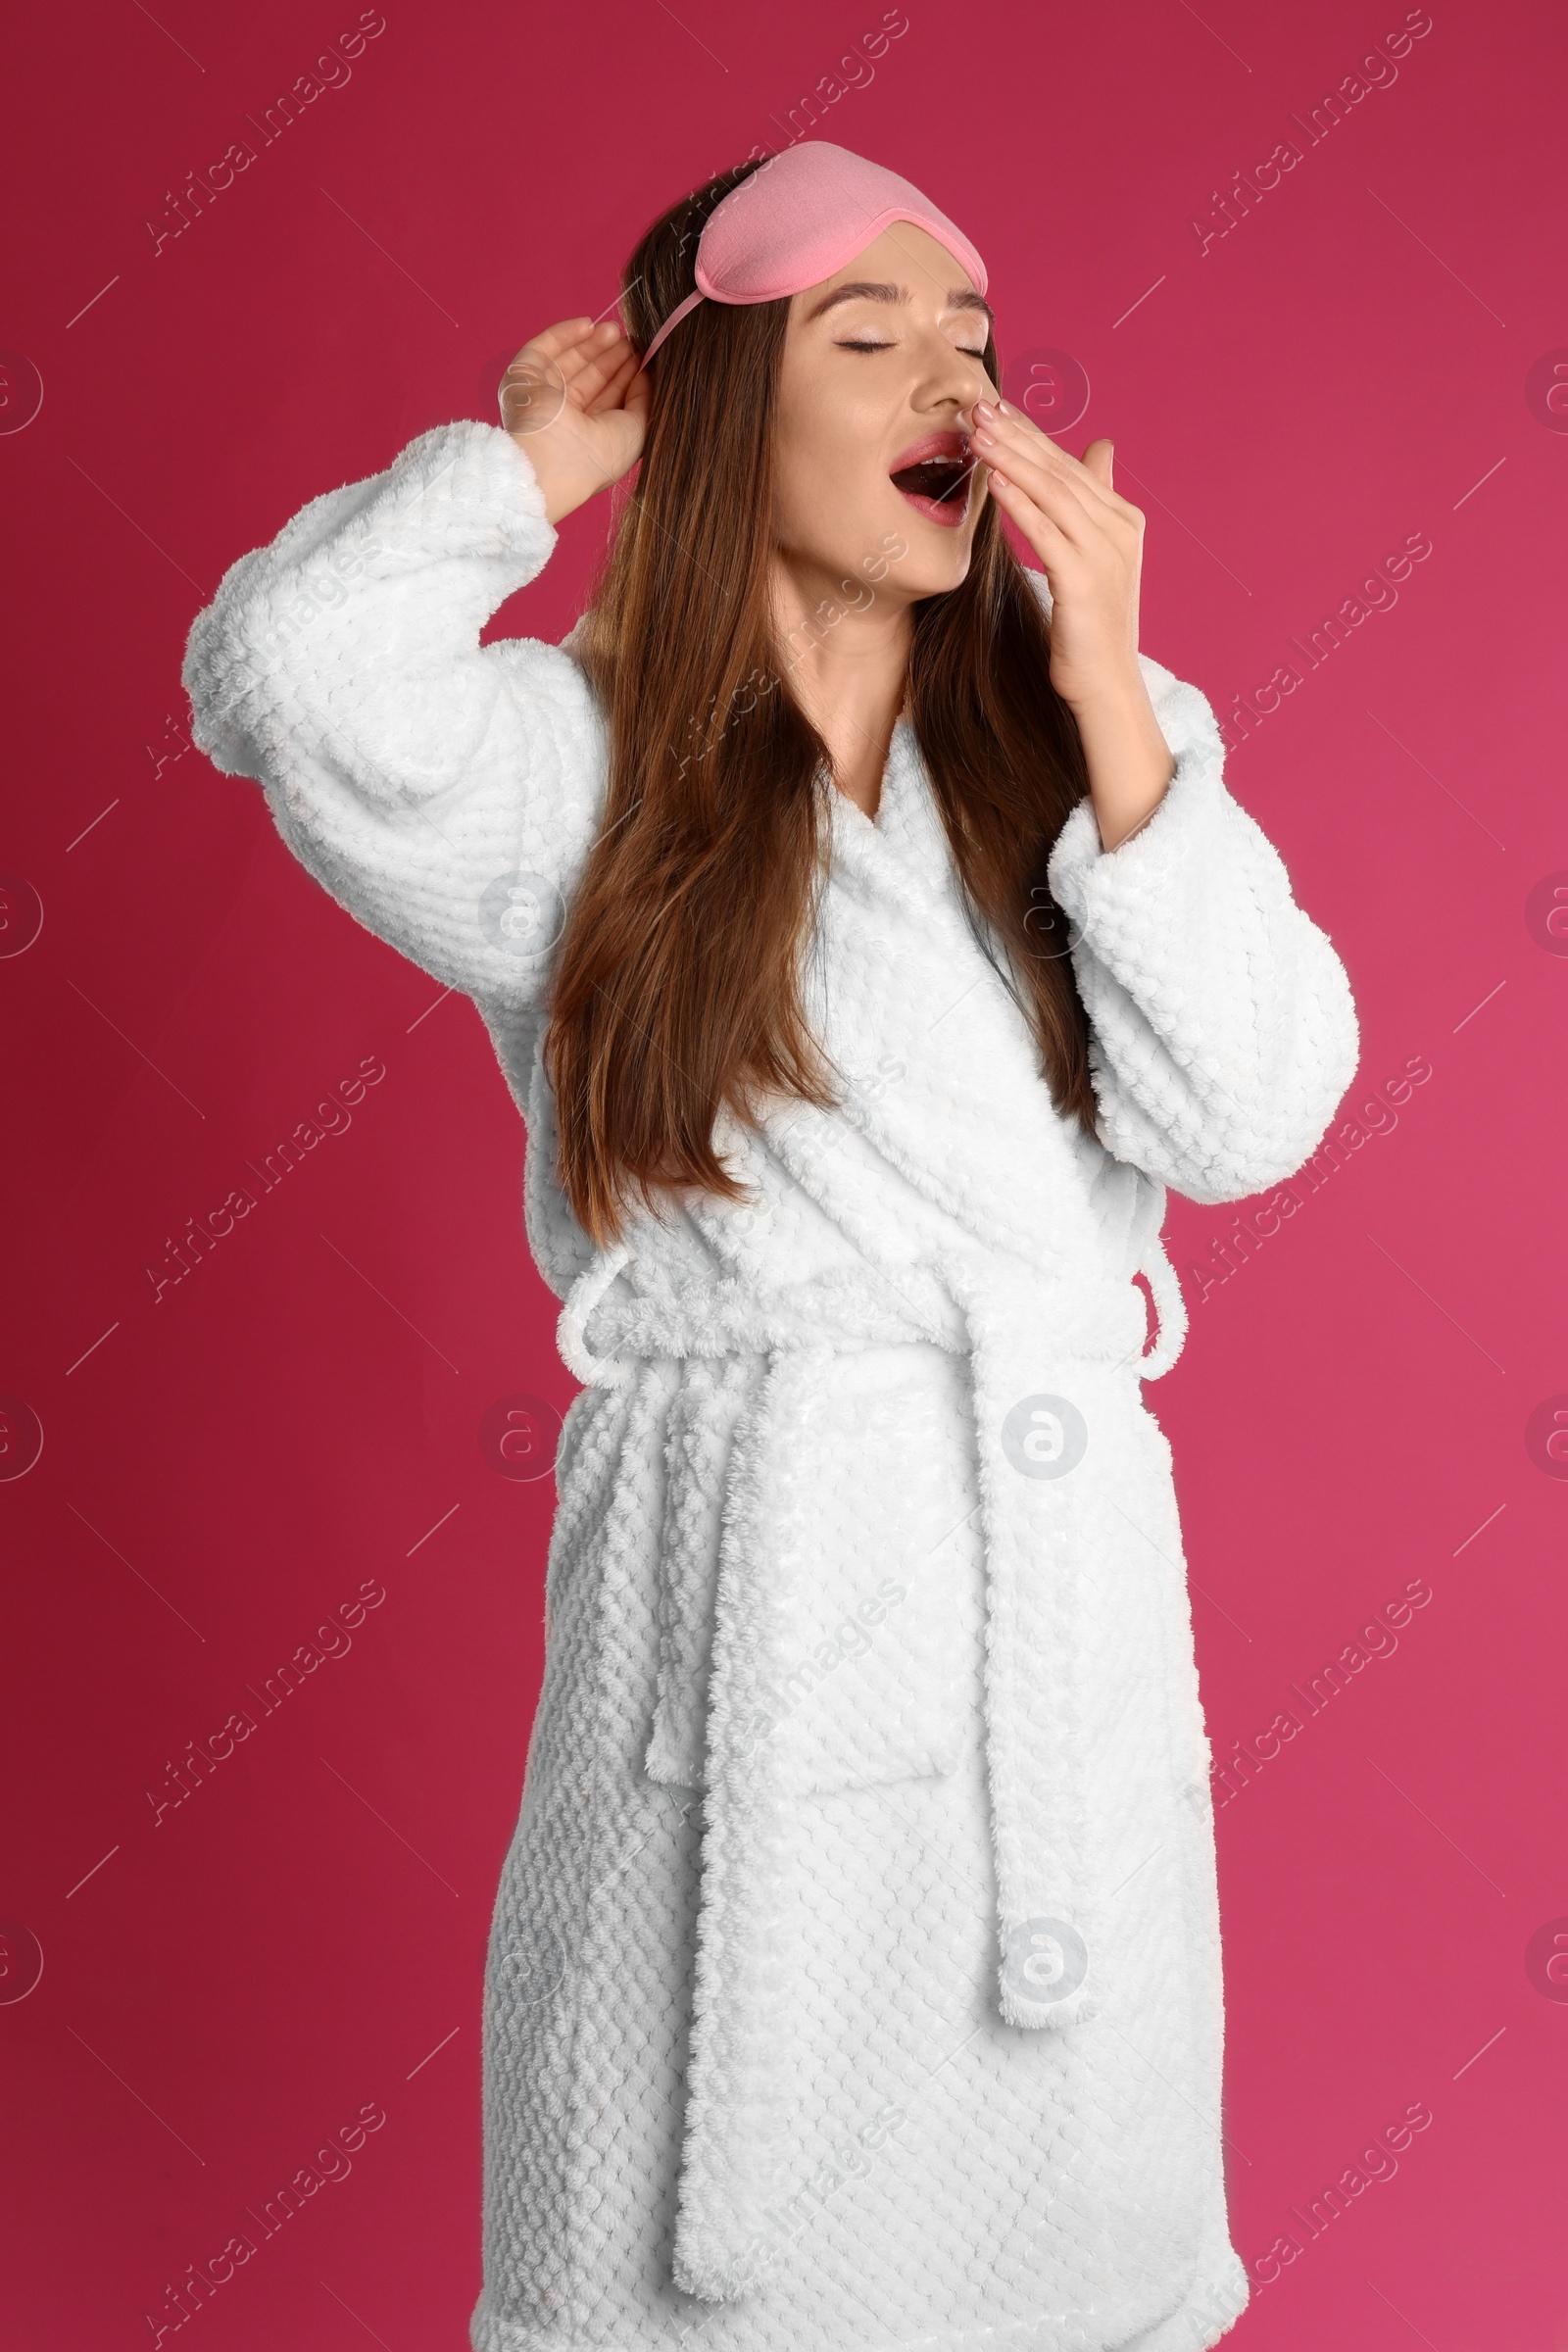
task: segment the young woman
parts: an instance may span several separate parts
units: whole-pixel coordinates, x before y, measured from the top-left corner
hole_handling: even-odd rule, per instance
[[[1208,1767],[1168,1445],[1140,1396],[1181,1346],[1181,1296],[1157,1242],[1166,1189],[1220,1202],[1284,1180],[1315,1149],[1358,1057],[1347,976],[1260,830],[1228,794],[1209,705],[1137,650],[1143,516],[1115,491],[1108,441],[1075,461],[1003,401],[982,260],[958,229],[902,178],[815,143],[716,180],[659,220],[627,264],[620,326],[570,319],[534,338],[508,372],[501,427],[463,421],[420,436],[382,474],[319,498],[227,575],[186,658],[197,738],[221,769],[260,781],[289,847],[358,918],[479,1005],[527,1126],[526,1229],[580,1380],[560,1446],[543,1690],[495,1914],[485,1998],[485,2279],[471,2328],[476,2352],[636,2352],[688,2339],[727,2352],[1020,2346],[1188,2352],[1214,2344],[1248,2300],[1225,2216],[1220,2111],[1222,2001]],[[639,465],[593,605],[564,644],[477,641],[486,618],[547,563],[558,521]],[[1141,1270],[1161,1322],[1150,1349]]]

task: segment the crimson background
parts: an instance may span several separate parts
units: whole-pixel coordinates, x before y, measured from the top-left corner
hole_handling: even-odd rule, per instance
[[[477,2281],[482,1947],[538,1687],[550,1484],[500,1477],[477,1435],[498,1397],[571,1395],[519,1227],[520,1129],[474,1010],[356,928],[288,858],[257,794],[180,747],[179,653],[223,568],[322,489],[382,467],[415,431],[484,406],[501,359],[545,321],[611,304],[620,256],[651,213],[715,166],[784,138],[789,110],[881,16],[871,0],[544,9],[392,0],[347,81],[266,148],[245,126],[356,20],[351,0],[280,0],[264,10],[89,5],[31,14],[14,34],[24,105],[5,165],[17,239],[0,338],[42,377],[42,410],[0,444],[14,532],[7,921],[6,1006],[10,1268],[0,1382],[11,1405],[4,1510],[10,1836],[0,2024],[12,2095],[7,2345],[93,2350],[153,2341],[144,2316],[367,2102],[386,2115],[357,2157],[187,2323],[208,2349],[462,2346]],[[1414,1056],[1433,1074],[1227,1281],[1211,1281],[1232,1213],[1173,1202],[1169,1230],[1194,1315],[1184,1362],[1149,1398],[1175,1442],[1210,1733],[1222,1761],[1414,1578],[1433,1598],[1219,1813],[1229,2017],[1227,2126],[1235,2237],[1259,2285],[1235,2341],[1264,2348],[1568,2344],[1561,2264],[1564,1991],[1544,1953],[1568,1901],[1562,1839],[1563,1469],[1541,1430],[1568,1384],[1563,1313],[1562,939],[1544,909],[1568,856],[1560,752],[1564,424],[1548,390],[1568,338],[1561,166],[1565,36],[1557,7],[1433,0],[1431,31],[1316,144],[1291,126],[1404,19],[1396,0],[1210,0],[947,12],[908,0],[907,26],[820,130],[908,172],[965,224],[991,262],[1004,352],[1068,351],[1091,386],[1068,447],[1104,430],[1150,521],[1145,644],[1226,712],[1411,532],[1434,552],[1233,754],[1228,771],[1352,974],[1365,1053],[1347,1114]],[[386,1066],[342,1133],[157,1301],[145,1268],[366,1055]],[[334,1660],[161,1820],[146,1791],[367,1579],[387,1595]],[[495,624],[556,637],[569,624],[602,539],[602,505],[573,517],[550,572]],[[1298,2214],[1414,2101],[1434,2118],[1382,2180],[1312,2237]],[[1225,237],[1200,244],[1216,190],[1293,136],[1303,160]],[[256,163],[158,250],[167,192],[248,137]],[[1,423],[24,419],[31,378],[13,357]]]

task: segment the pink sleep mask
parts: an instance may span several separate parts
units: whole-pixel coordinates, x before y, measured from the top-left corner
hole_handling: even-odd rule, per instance
[[[831,276],[894,221],[908,221],[929,233],[957,260],[980,295],[987,291],[987,271],[980,256],[956,225],[902,176],[831,143],[814,141],[788,148],[731,190],[710,215],[699,241],[695,268],[696,287],[666,318],[644,353],[643,368],[678,322],[704,298],[734,305],[756,304],[791,296]]]

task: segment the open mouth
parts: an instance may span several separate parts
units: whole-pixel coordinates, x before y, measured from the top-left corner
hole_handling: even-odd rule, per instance
[[[930,521],[949,527],[958,527],[966,517],[970,501],[973,466],[967,437],[956,431],[933,434],[904,453],[890,471],[890,478],[906,502]]]

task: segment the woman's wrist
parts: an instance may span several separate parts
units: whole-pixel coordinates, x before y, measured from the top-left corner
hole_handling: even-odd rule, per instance
[[[1102,850],[1109,853],[1142,827],[1161,801],[1175,770],[1175,762],[1159,727],[1142,671],[1135,664],[1128,672],[1069,701],[1082,745]]]
[[[602,478],[585,478],[582,464],[572,464],[559,448],[552,448],[548,432],[513,433],[507,435],[528,465],[543,499],[548,522],[555,527],[604,484]]]

